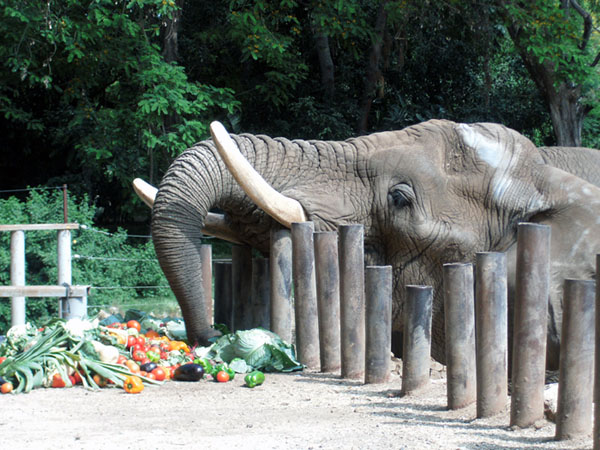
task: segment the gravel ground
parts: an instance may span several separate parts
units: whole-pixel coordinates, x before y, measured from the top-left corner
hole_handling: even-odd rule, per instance
[[[417,395],[399,398],[400,378],[395,372],[387,384],[371,385],[340,379],[339,375],[306,371],[291,374],[268,374],[264,385],[253,389],[243,387],[242,376],[226,384],[204,381],[194,383],[168,382],[161,386],[148,386],[140,395],[130,395],[119,389],[105,389],[95,392],[78,387],[69,389],[39,389],[27,394],[1,396],[0,448],[21,449],[178,449],[182,448],[257,449],[544,449],[592,449],[592,437],[575,441],[558,442],[553,439],[555,428],[553,423],[543,420],[530,429],[509,429],[509,402],[504,412],[490,419],[475,419],[475,405],[454,412],[446,409],[446,386],[443,374],[438,373],[429,386]]]

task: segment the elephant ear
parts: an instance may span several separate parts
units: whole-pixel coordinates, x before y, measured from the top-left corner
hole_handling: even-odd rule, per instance
[[[553,270],[556,275],[583,277],[592,276],[594,272],[594,253],[600,252],[600,188],[575,175],[545,163],[538,149],[530,141],[513,130],[494,124],[481,124],[469,125],[461,124],[455,127],[460,140],[472,152],[471,156],[486,174],[487,186],[487,197],[494,207],[508,215],[512,223],[504,225],[514,228],[515,223],[525,221],[546,224],[552,226],[552,248]]]

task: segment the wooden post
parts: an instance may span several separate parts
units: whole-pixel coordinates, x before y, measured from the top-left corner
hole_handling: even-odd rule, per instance
[[[296,343],[298,360],[310,369],[318,369],[320,364],[319,344],[318,311],[316,292],[316,283],[314,253],[314,242],[313,238],[314,224],[310,222],[294,222],[291,229],[293,253],[292,261],[293,271],[293,280],[295,296],[295,311]]]
[[[522,223],[518,225],[517,240],[516,282],[514,313],[514,333],[512,359],[512,374],[511,417],[510,424],[523,428],[531,426],[544,416],[544,395],[548,304],[550,281],[550,244],[551,230],[550,226],[532,223]]]
[[[336,231],[314,232],[315,259],[317,290],[318,316],[319,328],[321,372],[334,372],[340,369],[341,364],[340,357],[340,305],[339,282],[338,239]]]
[[[364,230],[363,225],[354,224],[338,226],[339,235],[340,298],[341,342],[341,378],[356,379],[363,379],[365,368],[365,322],[364,277]]]
[[[292,292],[292,253],[291,232],[287,229],[272,229],[270,236],[270,309],[270,316],[271,330],[287,343],[292,343],[292,319],[293,315]]]
[[[389,381],[391,356],[392,290],[392,266],[368,266],[365,270],[366,331],[365,370],[365,383],[384,383]]]
[[[508,347],[507,318],[507,266],[505,253],[476,253],[476,293],[475,297],[476,323],[477,405],[477,417],[490,417],[500,412],[505,408],[508,394],[507,351]]]
[[[11,258],[10,273],[12,286],[25,286],[25,234],[23,230],[16,230],[11,232]],[[11,326],[25,324],[26,319],[25,304],[25,297],[19,296],[11,297]]]

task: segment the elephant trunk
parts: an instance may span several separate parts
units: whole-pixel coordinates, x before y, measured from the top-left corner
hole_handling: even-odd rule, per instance
[[[208,339],[219,334],[211,326],[206,307],[207,296],[204,289],[200,251],[203,236],[202,231],[210,208],[219,201],[226,185],[223,178],[227,176],[227,170],[223,171],[215,148],[203,143],[184,152],[172,165],[164,176],[154,201],[152,219],[152,235],[157,256],[162,269],[179,303],[186,326],[188,340],[193,344],[205,345],[209,343]]]

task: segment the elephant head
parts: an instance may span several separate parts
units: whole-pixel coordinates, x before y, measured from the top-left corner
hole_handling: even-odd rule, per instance
[[[435,287],[432,354],[437,360],[444,360],[444,330],[441,291],[443,263],[473,261],[478,251],[503,251],[509,253],[509,267],[513,268],[517,223],[525,221],[552,224],[552,287],[549,312],[549,354],[557,356],[560,325],[562,280],[566,277],[591,278],[594,272],[594,252],[600,249],[598,217],[600,210],[600,189],[574,174],[560,169],[560,157],[550,162],[530,141],[516,132],[496,124],[458,124],[447,121],[432,120],[403,130],[383,132],[339,142],[290,140],[249,135],[229,136],[220,125],[212,124],[213,140],[201,142],[178,157],[164,176],[155,198],[152,219],[152,233],[159,261],[181,306],[190,339],[203,343],[214,334],[205,315],[199,251],[202,231],[228,237],[267,252],[270,228],[304,220],[314,221],[316,230],[335,230],[340,224],[359,223],[365,227],[365,257],[367,264],[390,264],[394,271],[393,329],[396,336],[401,336],[405,284],[425,284]],[[223,217],[208,213],[214,207],[224,211]]]

